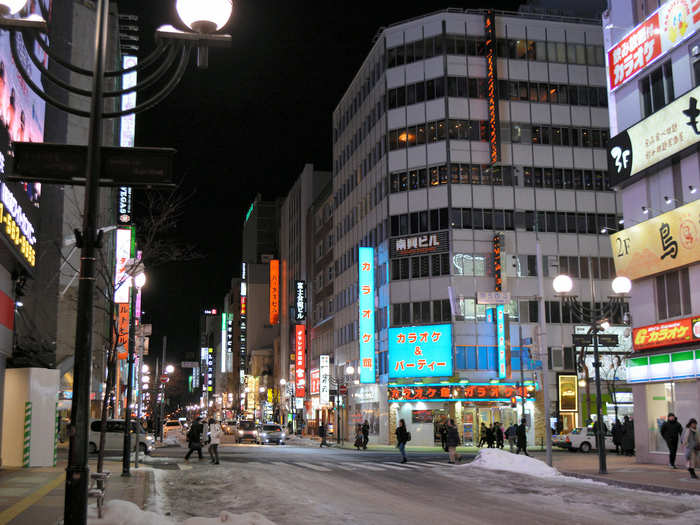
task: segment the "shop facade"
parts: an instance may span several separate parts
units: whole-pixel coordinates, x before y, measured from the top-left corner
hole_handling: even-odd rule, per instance
[[[378,384],[361,384],[359,385],[349,385],[348,390],[347,419],[348,417],[347,438],[352,439],[358,429],[366,420],[369,426],[369,442],[382,443],[389,443],[389,408],[387,400],[387,390]]]

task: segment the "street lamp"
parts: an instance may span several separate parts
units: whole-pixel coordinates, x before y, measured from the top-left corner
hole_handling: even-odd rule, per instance
[[[20,11],[26,5],[26,0],[0,0],[0,28],[9,30],[11,52],[19,73],[29,88],[48,103],[68,113],[89,119],[85,179],[84,212],[82,230],[75,233],[81,250],[79,286],[78,291],[74,374],[68,464],[66,472],[64,523],[85,524],[87,520],[89,474],[88,459],[88,429],[90,417],[90,388],[92,360],[93,308],[96,269],[96,251],[102,239],[97,231],[102,145],[103,119],[117,118],[152,108],[168,96],[184,76],[193,45],[200,48],[200,67],[206,67],[206,47],[210,45],[230,43],[230,35],[204,33],[204,29],[221,29],[223,16],[228,20],[231,12],[226,15],[222,0],[205,2],[179,0],[183,8],[179,15],[200,13],[193,22],[202,22],[202,30],[190,33],[169,28],[156,31],[159,42],[154,52],[136,67],[105,72],[109,25],[109,0],[96,0],[96,12],[93,63],[91,70],[80,68],[57,56],[43,39],[41,33],[48,33],[46,23],[41,17],[20,20],[7,17]],[[104,98],[117,97],[156,85],[170,69],[179,52],[180,59],[173,76],[149,98],[130,109],[110,112],[104,110]],[[43,77],[70,94],[89,98],[89,111],[66,104],[37,85],[27,71],[24,55],[28,55]],[[104,92],[105,77],[115,78],[150,67],[162,59],[164,64],[141,83],[129,88]],[[76,74],[91,80],[91,90],[76,87],[62,80],[49,71],[35,55],[37,47],[41,48],[53,62]],[[20,57],[18,46],[20,34],[26,52]],[[48,18],[48,11],[42,2],[38,2],[44,19]]]
[[[621,276],[616,277],[611,284],[613,295],[609,297],[607,302],[597,308],[594,288],[591,284],[591,307],[586,307],[579,301],[577,296],[571,293],[573,286],[573,281],[568,275],[560,274],[553,281],[554,291],[562,297],[565,303],[569,305],[574,315],[590,326],[588,332],[591,336],[594,352],[595,381],[596,389],[596,405],[597,417],[596,434],[599,457],[599,474],[607,474],[605,442],[605,433],[603,429],[601,384],[600,376],[599,332],[603,332],[610,327],[610,320],[618,311],[622,316],[623,310],[623,302],[625,295],[631,291],[631,282],[627,277]]]
[[[165,369],[165,371],[168,375],[169,374],[173,373],[175,369],[173,365],[167,365]]]

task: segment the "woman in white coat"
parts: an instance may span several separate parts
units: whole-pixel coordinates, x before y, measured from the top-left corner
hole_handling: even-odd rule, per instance
[[[218,446],[221,440],[221,436],[223,432],[220,424],[212,418],[209,421],[209,445],[208,450],[211,457],[211,463],[219,464]]]

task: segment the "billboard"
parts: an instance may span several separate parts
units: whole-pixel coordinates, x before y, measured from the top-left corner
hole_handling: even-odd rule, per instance
[[[359,313],[359,325],[360,383],[375,383],[375,322],[374,265],[374,249],[370,247],[359,247],[358,261],[359,297],[358,303]]]
[[[307,311],[306,313],[307,303],[306,297],[307,293],[307,290],[305,281],[297,280],[295,283],[295,321],[298,322],[306,320]]]
[[[319,357],[320,365],[320,405],[328,405],[330,401],[329,397],[330,391],[330,355],[322,355]]]
[[[570,411],[578,411],[578,375],[558,375],[558,388],[559,410],[563,412]]]
[[[305,353],[306,349],[306,341],[305,326],[298,323],[295,327],[295,372],[295,396],[302,399],[305,398],[306,388],[306,357]]]
[[[483,401],[509,402],[514,397],[522,397],[526,399],[535,399],[535,389],[530,389],[527,381],[525,386],[519,386],[515,383],[502,383],[498,384],[480,383],[461,384],[457,383],[415,384],[401,385],[388,385],[388,402],[419,401],[435,402],[456,401],[466,401],[470,402]]]
[[[388,356],[389,378],[437,377],[444,376],[451,376],[453,372],[452,343],[452,324],[446,324],[389,328],[389,349]]]
[[[310,370],[310,395],[318,395],[320,392],[320,370],[316,368]]]
[[[269,324],[274,325],[278,324],[279,320],[279,260],[274,259],[269,261]]]
[[[691,343],[697,343],[700,339],[700,316],[694,316],[681,319],[640,327],[633,330],[633,343],[635,351]]]
[[[130,303],[129,291],[131,284],[131,280],[127,274],[128,262],[131,258],[132,238],[132,228],[120,228],[116,230],[115,269],[115,276],[114,303]]]

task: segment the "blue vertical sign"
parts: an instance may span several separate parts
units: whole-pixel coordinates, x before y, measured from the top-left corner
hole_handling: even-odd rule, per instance
[[[374,249],[370,247],[359,247],[358,257],[359,261],[358,269],[359,273],[359,321],[360,383],[375,383],[375,321],[374,317],[375,311],[374,288]]]
[[[506,354],[505,333],[504,310],[504,305],[500,304],[496,308],[497,326],[498,354],[498,364],[499,378],[503,379],[507,377],[506,364]]]

